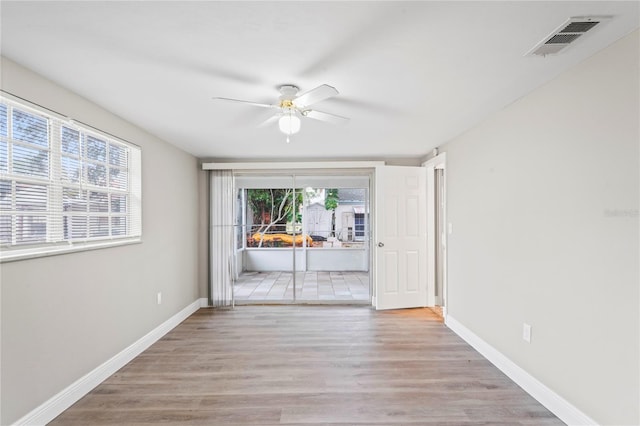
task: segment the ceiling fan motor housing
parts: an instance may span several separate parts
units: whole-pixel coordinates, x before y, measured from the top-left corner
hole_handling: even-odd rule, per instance
[[[280,96],[281,101],[282,100],[290,100],[294,99],[297,94],[299,90],[299,88],[293,85],[284,85],[280,87],[281,98]]]

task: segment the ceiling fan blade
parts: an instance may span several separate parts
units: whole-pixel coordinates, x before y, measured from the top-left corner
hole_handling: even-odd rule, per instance
[[[211,99],[215,100],[219,100],[228,101],[247,104],[254,106],[268,108],[278,108],[278,106],[276,105],[266,104],[249,101],[220,97],[214,97]]]
[[[326,99],[335,96],[340,93],[335,88],[326,84],[323,84],[309,91],[304,93],[293,99],[294,103],[300,108],[303,108]]]
[[[333,124],[343,124],[350,120],[349,118],[337,115],[315,110],[307,110],[302,113],[303,116],[314,119],[326,122],[329,122]]]
[[[277,122],[281,115],[281,114],[277,113],[279,114],[275,114],[272,116],[263,121],[262,123],[257,126],[259,127],[265,127]]]

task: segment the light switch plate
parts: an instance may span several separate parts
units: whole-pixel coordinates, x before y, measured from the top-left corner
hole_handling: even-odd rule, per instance
[[[530,344],[531,340],[531,326],[528,324],[524,323],[523,326],[523,332],[522,336],[523,340]]]

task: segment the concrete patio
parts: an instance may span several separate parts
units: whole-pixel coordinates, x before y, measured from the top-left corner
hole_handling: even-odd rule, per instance
[[[369,272],[296,272],[296,303],[332,304],[337,303],[368,304],[370,299],[369,294]],[[270,303],[294,303],[292,272],[243,272],[234,287],[235,304]]]

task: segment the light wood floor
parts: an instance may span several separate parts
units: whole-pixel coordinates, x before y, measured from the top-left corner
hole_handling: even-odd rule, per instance
[[[349,425],[353,424],[380,425],[559,425],[563,424],[442,324],[429,309],[377,312],[367,307],[349,306],[290,306],[244,306],[231,310],[201,309],[52,422],[53,425],[138,425],[165,424],[188,425]]]

